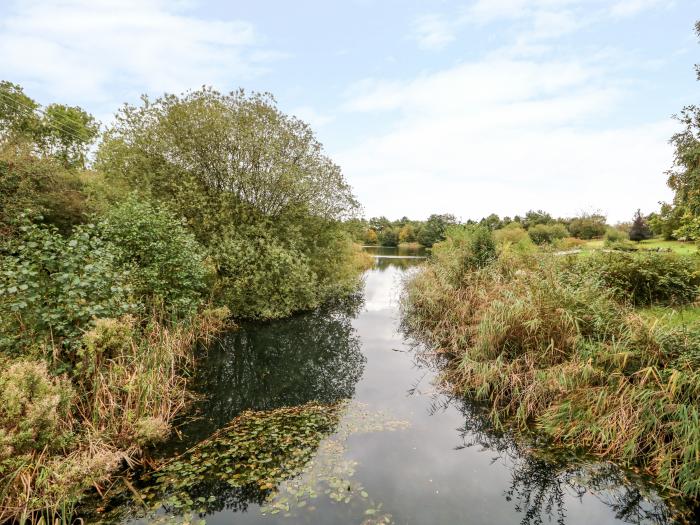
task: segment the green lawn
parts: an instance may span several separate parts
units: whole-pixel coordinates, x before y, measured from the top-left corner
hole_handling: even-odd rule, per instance
[[[658,306],[649,307],[638,310],[640,314],[647,318],[660,320],[659,322],[675,327],[684,326],[700,322],[700,306],[692,306],[677,307],[677,308]]]
[[[658,248],[665,249],[670,249],[675,252],[681,254],[692,254],[698,252],[698,245],[692,242],[668,241],[658,238],[643,241],[637,243],[640,249],[654,249]],[[593,239],[588,241],[581,247],[585,250],[592,250],[604,248],[604,239]]]

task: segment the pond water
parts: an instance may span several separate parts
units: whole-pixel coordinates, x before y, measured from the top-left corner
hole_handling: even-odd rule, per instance
[[[399,524],[543,524],[669,523],[668,508],[640,479],[635,481],[608,464],[572,462],[564,459],[528,453],[511,439],[490,429],[482,410],[463,401],[452,400],[434,390],[434,370],[417,358],[413,343],[401,333],[398,304],[402,280],[422,262],[420,251],[372,248],[376,265],[366,272],[363,295],[352,301],[274,323],[248,324],[222,338],[199,369],[196,384],[204,397],[197,407],[202,417],[184,425],[182,437],[161,453],[181,452],[218,430],[246,409],[270,410],[313,402],[328,404],[351,399],[339,408],[332,428],[305,450],[305,471],[264,490],[233,488],[225,483],[214,482],[217,461],[203,471],[202,481],[190,497],[202,502],[192,522],[204,519],[207,524],[298,523],[346,524],[394,523]],[[134,502],[123,502],[120,522],[147,523],[155,517],[143,518]],[[175,505],[164,505],[155,518],[182,517]]]

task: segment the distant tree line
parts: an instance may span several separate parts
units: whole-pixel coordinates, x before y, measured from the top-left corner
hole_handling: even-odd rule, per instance
[[[355,241],[367,245],[396,246],[400,244],[416,243],[430,248],[436,243],[444,240],[450,228],[461,225],[482,226],[495,233],[496,239],[517,242],[525,238],[538,245],[549,244],[567,238],[586,240],[601,238],[617,241],[629,239],[638,241],[652,237],[654,233],[649,225],[650,220],[638,211],[632,221],[611,226],[607,222],[607,217],[599,212],[582,213],[575,217],[557,218],[544,210],[531,210],[523,215],[507,216],[501,217],[494,213],[477,221],[470,219],[464,222],[458,221],[454,215],[448,213],[430,215],[427,220],[413,220],[406,217],[392,221],[383,216],[366,219],[354,219],[347,221],[345,225]]]

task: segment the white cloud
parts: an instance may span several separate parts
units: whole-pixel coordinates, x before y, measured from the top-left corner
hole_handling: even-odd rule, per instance
[[[476,0],[465,9],[464,16],[473,22],[484,24],[504,19],[519,19],[531,16],[538,13],[559,13],[563,11],[580,10],[585,9],[590,13],[595,13],[595,9],[601,9],[614,16],[632,16],[649,9],[673,4],[673,0],[618,0],[614,1],[608,0]]]
[[[610,14],[617,17],[622,17],[633,16],[643,11],[660,6],[668,6],[673,3],[668,0],[619,0],[610,7]]]
[[[336,156],[355,187],[369,215],[382,214],[396,217],[406,214],[424,217],[433,212],[451,212],[463,218],[478,218],[493,212],[510,216],[538,207],[559,215],[572,215],[583,209],[600,208],[608,213],[612,221],[626,219],[639,207],[650,212],[659,200],[668,198],[663,172],[672,162],[667,139],[674,124],[670,121],[632,127],[596,128],[592,124],[609,116],[626,91],[609,80],[610,74],[600,63],[506,60],[484,59],[406,81],[367,81],[355,87],[346,107],[350,112],[397,112],[395,124],[386,132],[369,137],[362,143]]]
[[[27,0],[15,2],[9,10],[10,14],[0,21],[0,62],[3,76],[23,83],[31,94],[41,89],[52,97],[47,101],[74,100],[89,106],[114,106],[144,91],[152,93],[176,92],[206,84],[213,84],[223,88],[235,88],[229,82],[233,79],[249,78],[262,72],[268,62],[280,56],[259,47],[259,37],[250,23],[236,20],[224,21],[204,19],[190,14],[190,3],[162,0]],[[108,97],[119,96],[116,102]]]
[[[455,32],[456,28],[455,24],[448,21],[442,16],[437,14],[426,14],[417,18],[414,23],[414,38],[422,49],[434,50],[443,48],[455,39]]]
[[[498,22],[508,21],[513,23],[514,42],[510,49],[511,54],[538,54],[545,50],[542,43],[574,32],[585,26],[598,23],[603,20],[611,18],[630,17],[650,9],[671,6],[675,0],[617,0],[613,2],[609,0],[476,0],[465,7],[451,18],[453,38],[458,27],[470,25],[486,25]]]

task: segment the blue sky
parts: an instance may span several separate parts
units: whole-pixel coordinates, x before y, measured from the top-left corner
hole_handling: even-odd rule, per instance
[[[352,0],[240,1],[94,0],[6,0],[0,3],[0,77],[25,85],[26,92],[41,103],[62,102],[81,105],[106,123],[122,102],[135,102],[141,93],[177,92],[207,84],[224,91],[240,88],[273,92],[283,110],[310,121],[330,156],[340,164],[364,206],[366,215],[425,217],[432,212],[451,212],[465,220],[494,212],[509,216],[540,207],[560,216],[601,209],[613,221],[628,219],[638,207],[647,212],[671,197],[663,175],[673,161],[668,139],[678,126],[670,117],[684,105],[699,102],[693,64],[700,61],[693,23],[700,15],[699,3],[691,0],[498,0],[446,1]]]

